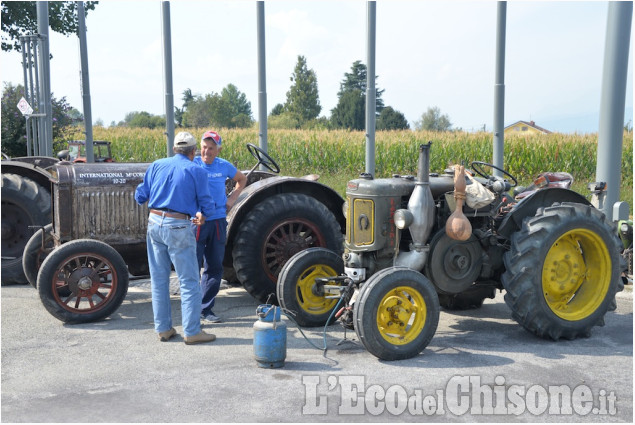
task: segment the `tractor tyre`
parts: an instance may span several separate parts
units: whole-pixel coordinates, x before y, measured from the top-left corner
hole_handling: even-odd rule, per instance
[[[620,255],[620,244],[616,232],[600,210],[588,205],[573,203],[555,203],[551,207],[539,208],[535,215],[524,220],[520,230],[511,236],[511,249],[503,256],[506,269],[501,280],[506,291],[505,300],[512,311],[512,317],[527,330],[541,337],[556,340],[561,338],[570,339],[589,336],[593,326],[603,326],[605,313],[616,308],[615,294],[623,289],[623,283],[620,276],[625,265]]]
[[[334,215],[324,204],[307,195],[295,193],[285,193],[273,196],[259,203],[246,215],[234,240],[233,257],[234,268],[238,279],[247,291],[260,302],[277,304],[276,287],[279,273],[286,262],[295,254],[305,249],[313,247],[324,247],[341,255],[343,248],[343,237],[338,223]]]
[[[354,306],[353,313],[356,333],[360,341],[370,353],[383,360],[400,360],[416,356],[429,344],[437,329],[440,313],[439,299],[433,285],[423,274],[405,267],[390,267],[375,274],[363,285]]]
[[[325,248],[317,247],[304,250],[294,255],[283,267],[277,282],[277,296],[281,306],[293,319],[298,325],[306,327],[324,326],[338,303],[337,299],[325,298],[325,293],[316,283],[316,278],[323,278],[339,276],[344,273],[344,265],[342,257],[336,253]],[[341,283],[329,282],[330,285],[341,285]]]
[[[54,245],[52,233],[52,224],[49,224],[42,228],[36,231],[34,235],[30,238],[25,247],[22,259],[23,270],[27,280],[33,287],[37,289],[37,276],[42,263],[48,254],[54,249]]]
[[[61,321],[69,324],[93,322],[109,316],[121,305],[127,293],[129,276],[124,260],[116,250],[104,242],[94,240],[80,239],[63,244],[48,255],[42,264],[38,275],[37,288],[44,307],[55,317]]]
[[[34,230],[28,226],[44,226],[51,222],[51,201],[49,192],[30,178],[14,174],[8,173],[2,175],[1,202],[2,228],[2,261],[1,265],[2,285],[9,284],[22,284],[28,282],[23,270],[22,259],[23,251]]]
[[[480,308],[486,298],[494,298],[496,293],[496,288],[492,286],[474,286],[462,293],[454,294],[438,294],[440,306],[447,310],[456,310],[454,311]]]

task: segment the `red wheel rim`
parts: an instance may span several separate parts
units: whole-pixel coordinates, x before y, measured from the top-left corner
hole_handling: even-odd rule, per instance
[[[118,284],[117,274],[113,265],[107,258],[93,253],[79,253],[67,257],[54,272],[51,283],[54,300],[64,309],[73,313],[86,314],[95,312],[106,306],[115,295]]]
[[[326,247],[326,242],[325,237],[316,224],[305,219],[297,218],[292,218],[278,223],[266,236],[262,256],[262,260],[266,273],[271,280],[275,281],[285,263],[295,254],[305,249],[312,247]]]

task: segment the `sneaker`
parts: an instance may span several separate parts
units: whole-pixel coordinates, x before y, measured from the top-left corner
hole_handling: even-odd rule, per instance
[[[221,319],[217,316],[212,313],[214,312],[210,312],[210,313],[201,315],[201,320],[205,322],[212,323],[217,323],[221,322]]]
[[[211,342],[215,340],[216,336],[213,334],[208,334],[203,331],[202,331],[197,334],[193,336],[185,336],[184,339],[185,344],[189,345],[201,343]]]
[[[165,342],[172,338],[172,337],[176,335],[177,331],[173,328],[171,328],[171,329],[167,331],[161,332],[158,335],[158,337],[160,341]]]

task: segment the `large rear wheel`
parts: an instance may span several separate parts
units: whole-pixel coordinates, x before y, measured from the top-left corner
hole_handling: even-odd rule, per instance
[[[124,261],[118,252],[108,245],[100,241],[80,239],[62,245],[50,253],[43,262],[38,275],[37,286],[41,300],[47,310],[55,317],[65,323],[81,323],[97,321],[110,315],[119,307],[126,295],[128,288],[128,271]]]
[[[33,229],[29,226],[44,226],[51,222],[51,202],[49,192],[30,178],[10,173],[2,174],[1,204],[2,226],[2,259],[1,266],[2,284],[26,283],[27,279],[23,272],[22,257],[23,251],[29,239],[33,233]]]
[[[601,211],[589,205],[570,203],[562,203],[538,210],[534,217],[525,219],[520,230],[511,236],[511,250],[504,255],[506,270],[501,279],[506,291],[505,300],[512,311],[512,317],[528,330],[539,336],[556,340],[560,338],[571,339],[582,336],[588,336],[594,326],[603,326],[606,312],[615,308],[615,293],[624,289],[620,276],[622,267],[620,254],[619,241],[614,230]]]
[[[295,254],[305,249],[313,247],[323,247],[340,254],[343,248],[342,243],[343,237],[338,223],[332,212],[323,204],[314,198],[303,194],[293,193],[284,193],[269,198],[255,206],[244,219],[234,240],[233,257],[234,267],[238,279],[249,293],[260,302],[277,303],[276,288],[278,276],[286,262]]]
[[[428,345],[437,329],[440,312],[438,297],[433,285],[425,276],[418,272],[404,267],[391,267],[376,273],[363,285],[354,308],[355,330],[361,342],[370,353],[383,360],[400,360],[416,356]]]
[[[322,286],[316,283],[316,279],[340,276],[344,271],[344,265],[341,256],[334,252],[324,248],[317,247],[307,249],[296,254],[284,265],[278,279],[277,286],[277,295],[281,306],[290,313],[298,325],[308,327],[321,326],[325,325],[337,303],[338,299],[326,299]],[[340,285],[340,282],[329,282],[328,285]]]

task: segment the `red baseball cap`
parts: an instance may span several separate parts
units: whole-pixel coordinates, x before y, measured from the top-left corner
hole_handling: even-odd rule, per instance
[[[221,136],[216,132],[214,131],[208,131],[206,132],[205,132],[201,139],[201,141],[208,139],[212,139],[216,144],[217,146],[221,146],[222,140]]]

